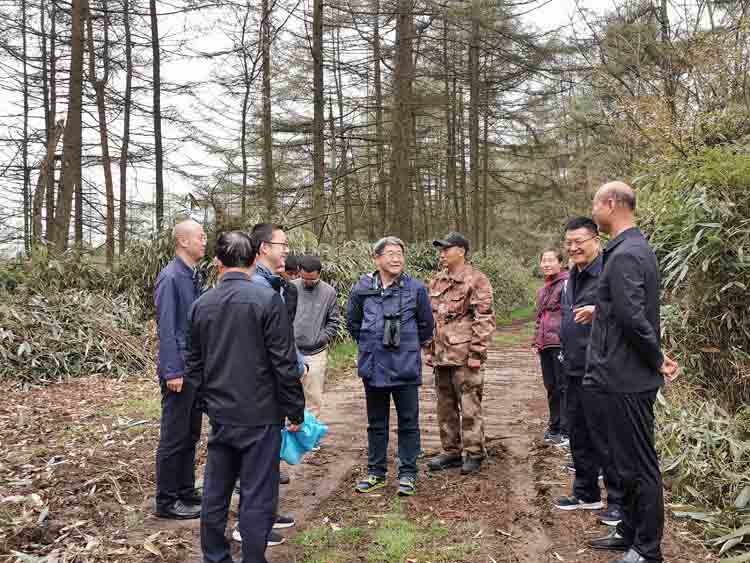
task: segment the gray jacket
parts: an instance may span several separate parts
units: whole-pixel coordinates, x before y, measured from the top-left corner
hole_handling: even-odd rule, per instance
[[[340,313],[335,289],[321,280],[313,289],[306,289],[300,279],[291,282],[298,288],[298,298],[294,329],[297,346],[304,355],[313,355],[324,350],[337,334],[341,321]]]

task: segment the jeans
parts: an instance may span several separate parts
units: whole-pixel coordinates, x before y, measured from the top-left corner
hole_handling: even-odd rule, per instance
[[[400,462],[399,477],[415,477],[417,473],[417,458],[420,451],[419,408],[419,387],[415,385],[387,388],[375,388],[365,385],[368,425],[368,470],[369,474],[385,477],[387,470],[387,455],[389,436],[390,402],[392,396],[396,408],[398,425],[398,454]]]

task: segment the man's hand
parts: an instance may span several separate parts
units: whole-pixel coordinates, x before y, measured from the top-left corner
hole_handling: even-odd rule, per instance
[[[574,310],[575,317],[574,318],[575,322],[579,324],[591,324],[592,322],[595,309],[595,306],[586,306],[575,309]]]
[[[183,387],[184,377],[178,377],[166,380],[166,384],[168,389],[169,390],[176,393],[180,393]]]
[[[482,365],[482,361],[479,359],[473,358],[469,358],[467,361],[467,366],[471,369],[480,369]]]
[[[310,368],[308,364],[304,364],[304,372],[302,378],[303,379],[309,374]]]
[[[429,351],[425,350],[424,353],[424,360],[425,364],[429,367],[434,367],[433,363],[433,359],[432,355]]]
[[[680,371],[680,367],[678,363],[674,360],[664,355],[664,360],[662,365],[659,371],[665,378],[668,383],[675,381],[679,375]]]

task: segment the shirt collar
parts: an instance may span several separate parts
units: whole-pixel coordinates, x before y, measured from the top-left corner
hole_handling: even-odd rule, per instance
[[[240,280],[241,281],[250,281],[250,277],[242,272],[228,272],[223,275],[221,279],[221,283],[228,281]]]
[[[607,254],[611,252],[622,242],[626,239],[630,238],[634,238],[643,237],[641,231],[636,227],[632,227],[625,230],[616,237],[609,242],[604,250]]]
[[[577,275],[586,274],[592,277],[598,277],[601,272],[602,268],[602,255],[598,254],[592,262],[587,265],[582,271],[578,271],[576,267]]]
[[[182,272],[191,276],[192,276],[196,268],[189,266],[179,255],[175,255],[175,262],[180,270]]]

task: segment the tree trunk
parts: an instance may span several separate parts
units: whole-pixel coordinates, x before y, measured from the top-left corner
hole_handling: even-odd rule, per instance
[[[413,71],[412,67],[413,21],[411,0],[398,0],[394,73],[394,96],[391,114],[392,130],[390,188],[388,223],[388,232],[408,241],[414,240],[413,218],[410,212],[412,195],[411,188],[410,151]]]
[[[485,110],[483,124],[483,149],[482,184],[482,212],[481,216],[482,236],[482,247],[485,253],[489,245],[488,236],[489,230],[488,226],[489,214],[489,147],[488,143],[489,123],[489,89],[487,83],[487,79],[485,74],[485,99],[484,108]]]
[[[459,181],[459,197],[461,205],[461,225],[460,230],[465,233],[468,228],[467,193],[466,179],[467,175],[466,164],[466,156],[464,130],[464,110],[463,89],[461,85],[458,88],[458,112],[457,123],[459,150],[459,155],[461,163],[461,173]]]
[[[130,5],[129,0],[123,0],[123,9],[125,40],[126,71],[125,78],[126,82],[125,87],[123,126],[123,133],[119,167],[120,178],[119,197],[119,256],[124,257],[127,241],[127,170],[130,135],[130,118],[132,102],[132,77],[133,73],[132,50],[132,39],[130,25]]]
[[[52,0],[50,18],[50,44],[49,99],[48,125],[54,129],[48,133],[48,143],[49,137],[56,133],[57,126],[56,107],[57,92],[56,83],[56,68],[57,64],[56,49],[56,28],[57,10],[55,0]],[[56,161],[54,154],[59,138],[53,150],[53,156],[47,171],[46,202],[46,210],[45,225],[46,239],[49,243],[55,241],[55,181]]]
[[[29,135],[28,137],[29,117],[29,78],[27,60],[27,0],[22,0],[21,4],[22,20],[21,24],[22,48],[23,90],[23,138],[22,147],[23,181],[22,195],[23,199],[24,249],[27,254],[31,251],[31,225],[30,220],[31,214],[30,203],[30,173],[28,161]]]
[[[453,92],[451,93],[450,85],[451,81],[449,70],[448,45],[448,22],[447,17],[444,19],[443,38],[443,65],[445,70],[444,91],[446,102],[446,108],[445,115],[447,136],[446,147],[446,190],[448,198],[452,199],[454,206],[456,224],[459,231],[462,229],[460,217],[461,217],[459,200],[456,188],[455,129],[456,79],[454,72],[452,79],[453,85]]]
[[[46,157],[41,162],[39,175],[33,201],[33,221],[34,245],[39,244],[42,240],[42,210],[44,203],[45,195],[48,189],[49,182],[48,178],[50,174],[54,174],[55,151],[63,131],[63,123],[61,120],[47,139]]]
[[[374,0],[373,43],[374,73],[373,81],[374,81],[376,116],[375,121],[377,186],[381,228],[386,226],[388,203],[387,176],[385,172],[385,158],[383,112],[382,78],[381,73],[381,50],[380,27],[380,0]]]
[[[472,0],[472,28],[468,60],[470,79],[469,137],[470,151],[471,186],[472,196],[471,201],[472,215],[471,237],[476,245],[480,245],[480,221],[481,215],[479,182],[480,178],[479,147],[479,107],[480,103],[479,82],[480,19],[481,13],[480,0]]]
[[[97,80],[92,18],[90,9],[87,13],[88,46],[89,58],[89,80],[95,92],[98,117],[102,161],[105,183],[105,208],[106,212],[105,225],[105,248],[106,264],[111,270],[114,265],[115,241],[115,218],[113,181],[111,169],[111,162],[108,143],[108,127],[106,118],[105,95],[105,88],[109,77],[108,42],[108,19],[107,0],[102,0],[102,10],[104,15],[102,19],[104,27],[103,40],[103,77]]]
[[[271,219],[275,213],[275,179],[272,148],[273,136],[271,118],[271,65],[270,58],[271,36],[271,8],[268,0],[262,0],[262,9],[261,41],[262,55],[262,123],[263,145],[263,183],[264,197],[267,217]]]
[[[241,39],[243,79],[244,90],[241,111],[241,134],[240,143],[242,167],[241,210],[241,216],[243,223],[247,215],[248,169],[247,144],[247,121],[251,84],[251,78],[249,74],[248,59],[245,44],[249,13],[249,4],[248,4],[244,15],[241,35]]]
[[[157,232],[161,232],[163,226],[164,212],[163,156],[161,121],[161,91],[160,68],[160,49],[156,0],[149,0],[150,12],[151,34],[153,65],[153,109],[155,156],[155,211]]]
[[[343,138],[344,124],[344,120],[343,113],[344,109],[343,100],[343,89],[341,69],[341,46],[340,27],[336,27],[336,41],[337,63],[334,75],[336,82],[337,98],[338,104],[339,120],[341,151],[340,174],[343,183],[344,209],[344,222],[345,238],[347,241],[352,240],[354,235],[353,230],[352,206],[350,181],[348,173],[348,142]],[[334,143],[337,137],[333,137]]]
[[[324,137],[324,107],[325,101],[324,97],[323,54],[322,20],[323,16],[323,0],[313,0],[313,44],[312,48],[313,70],[313,93],[314,113],[312,134],[313,138],[313,178],[312,199],[313,229],[319,240],[322,236],[322,229],[325,223],[324,218],[324,178],[325,172]]]
[[[663,45],[662,68],[664,82],[665,98],[669,113],[670,124],[673,127],[675,123],[676,113],[676,87],[672,65],[671,44],[671,34],[667,0],[661,0],[659,20],[661,25],[661,41]]]
[[[85,0],[72,0],[71,9],[71,56],[68,112],[63,143],[63,152],[62,175],[57,207],[55,215],[55,249],[61,253],[67,249],[72,201],[75,193],[77,206],[76,215],[78,215],[80,207],[79,203],[81,178],[82,126],[83,45],[83,20],[86,7]]]

